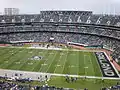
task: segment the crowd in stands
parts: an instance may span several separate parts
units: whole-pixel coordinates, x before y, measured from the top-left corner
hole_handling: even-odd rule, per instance
[[[72,90],[74,89],[60,87],[50,86],[48,86],[48,84],[43,85],[39,86],[36,85],[32,86],[29,84],[25,84],[28,83],[33,82],[33,80],[23,79],[19,79],[21,78],[17,79],[17,78],[13,80],[8,80],[8,77],[0,77],[0,79],[4,79],[5,80],[0,80],[0,90]],[[6,80],[8,81],[5,81]],[[23,84],[20,84],[21,83]]]
[[[113,59],[117,59],[120,60],[120,30],[107,29],[92,27],[86,27],[80,26],[82,27],[70,26],[56,26],[46,25],[48,26],[42,25],[23,25],[19,26],[4,26],[0,27],[0,41],[17,41],[32,40],[35,42],[49,42],[51,36],[52,38],[53,36],[54,40],[53,42],[60,43],[64,43],[71,42],[83,44],[88,45],[102,45],[109,49],[113,51],[112,55]],[[0,23],[17,23],[22,22],[20,23],[29,22],[55,22],[74,23],[78,23],[93,24],[98,25],[115,26],[120,27],[120,16],[118,15],[104,15],[92,14],[92,12],[82,11],[41,11],[40,14],[24,15],[10,15],[12,16],[4,15],[0,15]],[[0,90],[10,90],[12,87],[12,90],[31,90],[29,89],[36,90],[74,90],[72,89],[59,88],[52,86],[53,87],[47,86],[34,86],[34,87],[18,85],[11,82],[12,83],[8,82],[0,81]],[[103,88],[100,90],[120,90],[120,86],[118,85],[114,85],[116,86],[112,86],[109,88]],[[83,90],[87,90],[89,89],[85,89]],[[69,78],[65,79],[68,80],[68,79]]]
[[[119,85],[115,85],[108,88],[101,88],[101,90],[120,90],[120,85],[118,84]]]
[[[17,80],[17,79],[13,81],[12,80],[10,81],[7,80],[7,81],[2,80],[4,81],[1,80],[0,82],[0,90],[73,90],[75,89],[67,88],[52,86],[48,86],[48,84],[42,85],[40,86],[36,85],[32,86],[29,84],[25,84],[26,82],[30,83],[28,82],[34,82],[32,81],[27,81],[27,80],[24,82],[22,82],[22,80]],[[103,87],[99,90],[120,90],[120,86],[118,82],[116,85],[108,87]],[[74,78],[66,77],[66,82],[71,83],[75,83],[77,79],[78,78]],[[82,89],[78,89],[81,90],[90,90],[86,88]],[[8,79],[6,77],[0,77],[0,80],[1,78]],[[20,82],[24,83],[22,84],[20,84]],[[13,82],[16,81],[18,82]]]
[[[119,40],[109,39],[111,38],[106,37],[102,37],[91,35],[80,34],[68,33],[62,33],[46,32],[27,32],[25,33],[18,33],[6,34],[0,35],[0,41],[20,41],[31,40],[35,42],[49,42],[50,37],[53,37],[54,38],[54,42],[58,43],[62,43],[66,44],[67,42],[71,42],[83,44],[91,46],[89,45],[102,45],[108,49],[112,50],[113,52],[112,56],[113,56],[114,59],[120,59],[120,44]]]
[[[80,34],[68,33],[62,33],[46,32],[35,32],[33,33],[27,32],[25,33],[18,33],[6,34],[0,35],[0,41],[20,41],[31,40],[35,42],[49,42],[50,37],[54,37],[54,42],[58,43],[62,43],[66,44],[67,42],[71,42],[83,44],[88,45],[102,45],[106,47],[106,48],[111,50],[114,51],[113,55],[112,55],[115,60],[116,58],[119,59],[120,57],[119,58],[120,54],[120,42],[117,40],[111,39],[107,37],[102,37],[91,35]]]
[[[59,43],[64,43],[66,44],[67,42],[71,42],[84,44],[89,45],[104,45],[108,46],[112,49],[116,48],[116,46],[118,47],[120,42],[116,40],[111,39],[106,37],[102,37],[91,35],[80,34],[68,33],[63,33],[47,32],[38,32],[30,33],[32,32],[29,32],[25,33],[14,33],[6,35],[7,34],[3,35],[0,35],[0,41],[5,41],[3,40],[8,41],[21,41],[30,40],[34,40],[34,42],[49,42],[50,37],[54,37],[54,42]]]
[[[74,89],[65,88],[52,86],[42,85],[44,86],[34,86],[26,85],[22,85],[14,84],[13,82],[1,81],[0,82],[0,90],[72,90]]]
[[[120,30],[109,29],[96,27],[87,27],[79,26],[81,27],[71,26],[60,26],[42,25],[24,25],[24,21],[25,22],[55,22],[74,23],[78,23],[93,24],[98,25],[115,26],[120,27],[120,16],[118,15],[102,15],[94,14],[90,11],[41,11],[40,14],[36,14],[26,15],[28,14],[20,15],[0,15],[0,23],[19,23],[19,22],[23,23],[23,25],[19,26],[4,26],[0,27],[0,41],[17,41],[30,40],[34,40],[34,42],[48,42],[51,36],[55,38],[54,41],[54,42],[63,43],[72,42],[84,44],[89,45],[102,45],[108,48],[113,51],[113,53],[112,55],[114,59],[120,59]]]
[[[73,90],[75,89],[66,88],[58,87],[45,85],[41,86],[34,86],[26,85],[22,85],[14,84],[13,82],[9,82],[5,81],[7,82],[3,81],[0,81],[0,90]],[[112,86],[108,88],[101,88],[101,90],[120,90],[120,85],[115,85],[113,86]],[[78,89],[81,90],[90,90],[86,88],[84,89]]]
[[[4,82],[5,81],[0,81],[0,90],[6,90],[4,89],[8,90],[9,89],[10,90],[10,88],[16,87],[16,84]]]
[[[116,26],[120,26],[120,16],[118,15],[104,15],[92,14],[92,12],[86,11],[41,11],[40,14],[24,15],[16,15],[8,16],[0,15],[0,22],[4,23],[9,22],[9,23],[14,22],[62,22],[73,23],[71,22],[76,23],[81,23],[96,24],[107,25]]]
[[[32,32],[37,31],[35,32],[44,31],[50,31],[65,32],[72,32],[77,33],[90,34],[102,36],[111,37],[116,39],[120,39],[120,31],[119,30],[105,29],[90,27],[92,28],[86,27],[77,27],[77,29],[74,25],[74,27],[68,27],[66,26],[62,27],[64,26],[54,27],[55,26],[48,27],[34,26],[35,27],[29,26],[18,26],[12,27],[14,26],[10,26],[8,27],[0,27],[0,33],[4,33],[17,32]]]

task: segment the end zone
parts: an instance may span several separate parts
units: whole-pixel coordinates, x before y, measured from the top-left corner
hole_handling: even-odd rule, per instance
[[[99,64],[103,77],[109,77],[113,78],[111,77],[118,78],[119,78],[119,74],[118,73],[116,69],[115,71],[115,69],[108,59],[109,59],[104,52],[95,52],[96,58],[97,56],[97,61]]]

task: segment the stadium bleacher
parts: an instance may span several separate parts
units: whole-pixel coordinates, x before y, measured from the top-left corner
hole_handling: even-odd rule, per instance
[[[34,42],[49,42],[49,38],[52,36],[54,39],[55,37],[54,42],[59,43],[64,43],[71,42],[84,44],[89,45],[99,45],[108,46],[106,47],[113,51],[112,56],[115,61],[117,59],[119,62],[120,60],[120,16],[116,15],[104,15],[92,14],[92,12],[90,11],[41,11],[40,14],[24,15],[13,15],[9,16],[5,15],[0,15],[0,41],[8,41],[6,42],[15,41],[34,40]],[[29,88],[27,87],[19,86],[15,84],[11,83],[4,82],[0,82],[0,90],[6,88],[14,88],[12,87],[21,88]],[[65,89],[60,88],[45,86],[37,86],[35,87],[31,87],[35,90],[67,90]],[[105,88],[100,89],[102,90],[118,90],[118,88],[120,88],[119,84],[114,86],[111,86],[109,89]],[[28,90],[26,89],[19,89],[22,90]],[[14,89],[12,90],[16,90],[18,89]],[[19,24],[15,24],[16,23],[17,23]],[[29,24],[24,24],[27,23]],[[71,90],[73,89],[68,89]],[[83,89],[86,90],[88,89]]]
[[[56,31],[59,33],[51,33],[56,39],[57,40],[54,42],[65,43],[68,41],[72,41],[84,44],[102,44],[107,46],[111,49],[113,50],[113,55],[112,55],[114,59],[119,59],[120,53],[118,49],[120,48],[119,43],[120,37],[120,33],[119,29],[120,25],[120,16],[116,15],[104,15],[92,14],[92,12],[90,11],[41,11],[40,14],[22,15],[13,15],[9,16],[5,15],[0,15],[0,23],[23,23],[21,26],[8,26],[4,26],[4,25],[0,27],[0,41],[6,41],[25,40],[33,40],[36,42],[46,42],[50,36],[51,34],[49,33],[42,33],[46,31],[48,32],[51,31],[51,32]],[[50,22],[73,23],[83,23],[89,25],[89,24],[93,24],[93,26],[86,27],[82,26],[75,26],[77,25],[71,26],[59,25],[55,26],[51,25]],[[24,25],[25,22],[47,22],[50,24],[48,25],[42,24]],[[79,33],[79,35],[77,34],[68,34],[68,32],[72,32]],[[100,27],[94,27],[94,25],[105,25],[99,28]],[[114,30],[113,26],[114,27],[118,27],[118,29]],[[108,26],[112,26],[108,28],[106,28],[106,27]],[[25,34],[24,32],[31,32]],[[34,33],[35,31],[40,33]],[[64,32],[62,36],[61,32]],[[15,33],[13,34],[7,34],[9,33]],[[112,37],[113,39],[113,40],[111,39]],[[86,35],[83,34],[88,34]],[[62,37],[65,36],[64,38]],[[70,38],[71,37],[73,38]]]
[[[12,82],[10,82],[0,81],[0,90],[72,90],[74,89],[66,88],[58,87],[45,85],[41,86],[37,86],[23,85],[15,84]]]

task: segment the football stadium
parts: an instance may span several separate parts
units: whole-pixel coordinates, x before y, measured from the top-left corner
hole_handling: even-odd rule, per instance
[[[0,15],[0,90],[120,90],[120,48],[120,15],[105,15],[95,14],[91,11],[40,11],[40,14],[31,14],[9,15]]]

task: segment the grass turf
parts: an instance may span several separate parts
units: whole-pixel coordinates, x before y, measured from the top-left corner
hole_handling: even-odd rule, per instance
[[[100,70],[95,56],[93,52],[74,51],[68,50],[51,50],[35,49],[17,48],[11,48],[1,47],[0,50],[0,69],[6,69],[17,70],[28,71],[43,72],[50,73],[65,74],[78,75],[95,76],[102,76]],[[40,56],[44,57],[40,60],[30,60],[29,58],[33,57],[34,56]]]

